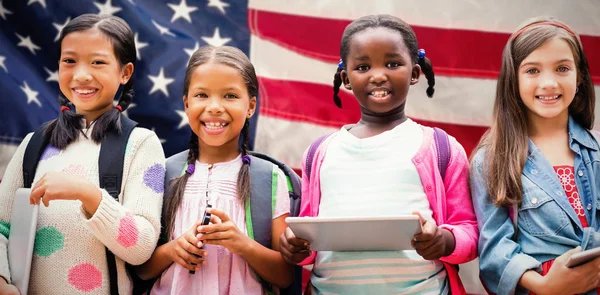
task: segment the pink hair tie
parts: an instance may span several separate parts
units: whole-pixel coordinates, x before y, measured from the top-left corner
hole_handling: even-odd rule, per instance
[[[116,105],[115,108],[119,110],[121,112],[123,112],[122,106],[118,105]]]
[[[61,112],[66,111],[70,111],[70,108],[67,106],[61,106]]]

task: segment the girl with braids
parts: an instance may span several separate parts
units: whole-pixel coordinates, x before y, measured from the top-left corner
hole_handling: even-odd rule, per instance
[[[419,125],[406,117],[404,110],[409,87],[417,83],[423,69],[429,84],[427,95],[433,95],[434,83],[431,63],[418,48],[416,36],[410,26],[398,18],[388,15],[372,15],[359,18],[347,26],[342,37],[340,53],[341,61],[334,79],[334,100],[339,107],[341,102],[337,95],[340,85],[353,92],[361,107],[361,120],[356,124],[348,125],[324,139],[313,153],[306,152],[303,168],[303,182],[300,216],[342,217],[347,216],[397,216],[415,214],[420,216],[423,228],[422,234],[415,235],[412,244],[416,251],[312,252],[308,243],[295,237],[289,227],[280,238],[282,256],[291,263],[307,264],[314,263],[311,275],[312,291],[317,294],[447,294],[465,294],[455,265],[475,259],[478,235],[475,217],[467,184],[468,162],[463,147],[453,138],[449,137],[448,148],[451,154],[443,180],[439,168],[433,129]],[[306,163],[306,157],[312,157],[310,168]]]
[[[292,267],[284,261],[279,252],[279,237],[287,226],[284,219],[289,215],[290,204],[286,179],[283,172],[278,169],[277,190],[272,222],[272,244],[270,250],[247,236],[245,202],[249,201],[250,185],[249,169],[251,164],[248,152],[249,122],[255,111],[258,92],[258,82],[253,66],[243,52],[236,48],[227,46],[216,47],[206,46],[199,49],[191,57],[185,74],[183,103],[192,132],[185,173],[171,182],[167,195],[162,245],[158,247],[148,262],[138,268],[138,273],[144,280],[160,276],[152,288],[151,294],[264,294],[265,291],[258,280],[257,275],[276,287],[287,287],[292,281]],[[205,211],[212,214],[210,225],[201,226],[202,216]],[[238,143],[242,136],[241,149]],[[189,274],[190,270],[195,271],[193,275]],[[213,208],[206,208],[209,203]]]
[[[58,41],[60,56],[58,69],[61,107],[59,117],[50,123],[44,133],[49,142],[37,166],[30,199],[30,203],[46,205],[40,207],[29,289],[30,294],[106,294],[112,293],[130,294],[132,290],[131,278],[126,272],[126,264],[141,264],[151,257],[160,233],[160,212],[163,192],[164,172],[164,155],[158,136],[147,129],[134,128],[129,137],[124,157],[123,178],[118,202],[105,189],[99,187],[99,156],[102,140],[108,133],[121,129],[120,112],[128,108],[133,96],[132,76],[136,59],[134,36],[126,22],[115,16],[85,14],[71,20],[62,30]],[[25,148],[32,137],[30,133],[22,142],[7,168],[5,176],[0,184],[0,274],[0,294],[12,288],[10,272],[7,261],[7,235],[15,191],[23,185],[22,166]],[[105,247],[116,256],[118,290],[110,290],[109,275]],[[118,97],[118,105],[112,106],[120,86],[123,94]]]
[[[491,127],[481,140],[472,158],[471,189],[481,236],[479,245],[481,280],[490,292],[501,294],[600,294],[600,257],[574,268],[567,268],[566,263],[570,256],[580,251],[600,247],[600,155],[598,139],[591,130],[594,122],[595,93],[586,57],[579,35],[564,23],[552,18],[537,18],[527,21],[510,37],[503,51],[500,75],[498,80]]]

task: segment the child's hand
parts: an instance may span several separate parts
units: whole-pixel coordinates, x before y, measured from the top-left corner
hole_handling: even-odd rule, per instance
[[[170,258],[175,262],[187,269],[196,271],[200,269],[200,264],[206,264],[205,258],[208,254],[207,251],[200,248],[203,244],[196,237],[196,229],[203,222],[199,219],[189,230],[176,239],[171,241],[168,243],[170,251],[168,251]],[[193,254],[197,255],[199,256],[194,256]]]
[[[203,226],[199,226],[197,229],[198,234],[197,238],[206,244],[219,245],[226,248],[233,253],[239,255],[251,244],[248,236],[241,232],[227,214],[220,210],[213,208],[209,208],[206,212],[211,213],[211,224]]]
[[[49,206],[49,202],[53,200],[78,200],[83,196],[94,194],[102,195],[101,194],[95,185],[83,177],[65,174],[60,172],[47,172],[32,188],[30,198],[30,204],[40,204],[40,200],[47,207]]]
[[[295,264],[299,263],[308,257],[311,253],[310,246],[306,240],[296,238],[292,230],[288,227],[280,237],[280,252],[283,258],[287,263],[291,264]]]
[[[455,243],[453,234],[444,229],[440,229],[434,222],[424,219],[419,212],[413,212],[413,214],[418,215],[420,218],[423,230],[421,234],[415,235],[411,243],[412,245],[420,256],[427,260],[436,260],[447,255],[451,254],[454,249],[454,243]]]
[[[600,258],[595,259],[582,265],[573,268],[569,268],[565,265],[570,256],[581,251],[581,247],[576,248],[568,251],[562,255],[556,258],[549,271],[543,278],[543,282],[542,285],[547,292],[539,292],[539,294],[578,294],[587,292],[597,287],[600,283]]]

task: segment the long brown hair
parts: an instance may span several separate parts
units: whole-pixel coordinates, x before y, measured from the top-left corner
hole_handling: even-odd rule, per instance
[[[189,86],[192,75],[195,69],[199,66],[208,63],[214,63],[226,65],[239,71],[244,80],[250,97],[256,97],[259,91],[258,80],[253,66],[247,56],[240,50],[234,47],[226,46],[215,47],[213,46],[204,46],[194,52],[189,61],[184,80],[184,96],[188,95]],[[183,175],[172,180],[167,191],[167,201],[165,205],[165,238],[169,239],[172,235],[176,212],[183,198],[186,185],[191,173],[184,173]],[[238,196],[242,201],[246,201],[250,194],[250,163],[244,162],[238,174],[237,183],[237,192]],[[192,131],[187,161],[187,165],[194,165],[199,156],[200,152],[198,142],[198,136]],[[247,118],[241,131],[242,139],[242,146],[241,148],[242,156],[248,155],[249,128],[249,121]]]
[[[564,23],[553,18],[546,18],[530,19],[518,29],[516,33],[511,36],[503,51],[502,58],[502,65],[497,84],[491,128],[483,136],[476,149],[485,148],[486,157],[489,161],[485,170],[490,197],[497,206],[510,206],[514,204],[520,204],[522,200],[522,190],[521,175],[526,161],[528,149],[528,139],[526,107],[523,103],[519,93],[518,76],[518,68],[523,60],[530,54],[549,40],[557,37],[567,42],[573,54],[578,73],[578,91],[569,107],[569,115],[584,128],[591,129],[593,125],[595,99],[594,88],[589,71],[588,64],[579,36]]]

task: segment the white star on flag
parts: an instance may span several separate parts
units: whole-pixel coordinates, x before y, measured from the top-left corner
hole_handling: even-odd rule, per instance
[[[45,0],[29,0],[27,6],[28,4],[28,6],[33,4],[37,2],[41,4],[45,10],[46,6]]]
[[[26,38],[18,34],[16,34],[20,40],[20,41],[17,45],[21,47],[25,47],[25,48],[29,49],[30,52],[35,55],[36,54],[35,50],[40,50],[41,48],[33,43],[29,36],[26,37]]]
[[[187,114],[186,115],[185,111],[177,110],[175,110],[178,115],[180,116],[181,120],[177,128],[178,129],[180,129],[188,125],[189,125],[189,120]]]
[[[159,74],[155,76],[148,75],[148,78],[153,82],[153,86],[149,93],[150,94],[151,94],[159,90],[168,97],[169,96],[167,86],[173,82],[174,82],[174,79],[172,78],[165,77],[164,72],[164,68],[161,67]]]
[[[153,19],[152,21],[153,25],[158,29],[161,35],[165,34],[170,36],[175,37],[175,34],[174,34],[167,28],[160,25],[156,22]]]
[[[223,2],[220,0],[209,0],[208,7],[215,7],[219,10],[225,15],[225,8],[231,6],[227,3]]]
[[[48,82],[53,81],[58,82],[58,70],[53,72],[48,69],[45,67],[44,66],[45,71],[49,74],[49,77],[45,80]]]
[[[4,62],[6,58],[7,57],[1,56],[0,57],[0,66],[3,70],[4,68],[4,70],[7,74],[8,72],[6,65],[5,66]]]
[[[138,105],[134,103],[130,103],[126,110],[123,110],[122,114],[129,118],[129,116],[128,111],[137,106]]]
[[[27,97],[27,103],[30,104],[31,102],[35,102],[39,107],[42,107],[42,105],[37,96],[39,93],[39,92],[32,90],[29,86],[25,80],[24,82],[24,86],[22,86],[20,87]]]
[[[122,10],[120,7],[116,6],[112,6],[111,3],[112,0],[105,0],[107,1],[103,4],[97,3],[99,2],[94,2],[94,4],[99,10],[98,15],[106,14],[113,15],[118,12]]]
[[[139,41],[138,37],[139,35],[140,34],[136,33],[135,32],[134,39],[136,50],[136,55],[138,60],[139,60],[143,59],[141,58],[140,49],[141,49],[148,46],[149,43]]]
[[[5,21],[6,19],[6,15],[11,14],[13,14],[13,12],[6,9],[3,5],[3,1],[1,0],[0,1],[0,17],[2,17]]]
[[[172,23],[176,20],[180,18],[184,18],[186,20],[190,23],[192,23],[190,13],[197,10],[198,8],[194,6],[187,6],[186,0],[181,0],[180,4],[178,5],[171,4],[167,4],[174,12],[171,22]]]
[[[58,38],[60,38],[60,33],[71,20],[71,19],[70,15],[65,22],[65,23],[61,25],[62,24],[52,23],[52,24],[58,31],[55,38],[54,37],[54,42],[58,41]]]
[[[220,35],[219,29],[220,28],[216,27],[214,33],[212,37],[201,37],[205,42],[216,47],[225,45],[227,43],[232,39],[230,38],[222,38]]]

